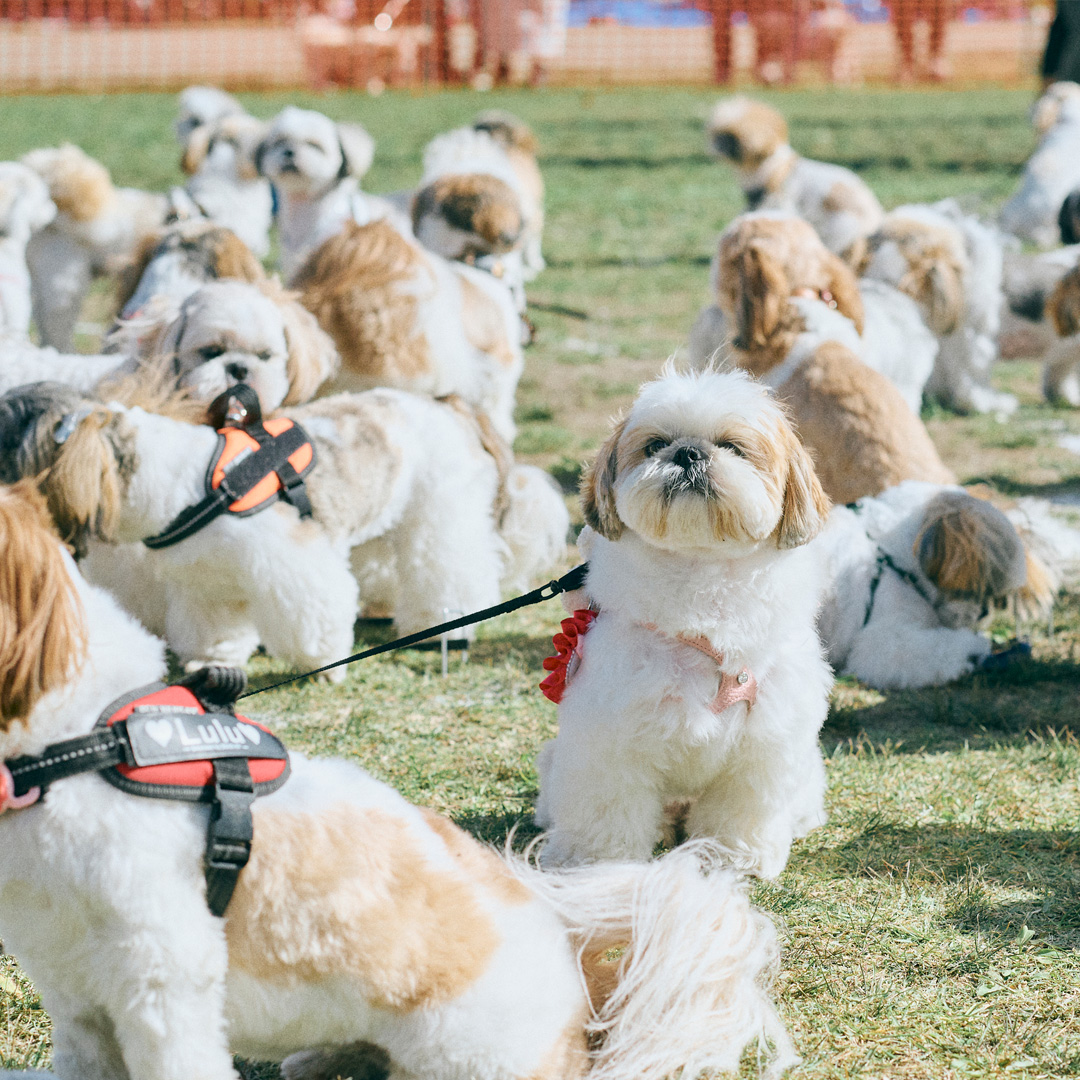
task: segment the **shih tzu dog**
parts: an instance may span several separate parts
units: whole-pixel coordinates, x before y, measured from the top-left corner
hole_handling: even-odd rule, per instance
[[[1045,249],[1055,247],[1059,242],[1059,214],[1067,196],[1080,185],[1080,86],[1072,82],[1057,82],[1050,85],[1034,107],[1031,117],[1040,142],[1027,163],[1018,189],[1002,208],[999,221],[1005,231]]]
[[[583,593],[569,602],[598,612],[584,639],[580,660],[560,702],[558,736],[540,751],[537,823],[550,831],[541,858],[549,866],[609,859],[648,860],[663,832],[668,804],[690,801],[686,823],[690,836],[713,837],[745,855],[756,873],[772,879],[784,869],[792,841],[824,821],[825,776],[816,737],[826,715],[832,678],[813,627],[822,580],[809,542],[825,524],[829,506],[806,452],[771,394],[740,372],[679,375],[670,370],[643,389],[582,480],[583,511],[589,528],[579,543],[590,564]]]
[[[194,85],[184,89],[178,96],[178,113],[174,125],[174,130],[181,147],[185,145],[191,132],[199,127],[212,125],[227,116],[243,114],[246,110],[235,97],[215,87]]]
[[[869,238],[862,266],[863,278],[882,281],[903,291],[918,303],[927,324],[936,335],[939,347],[925,394],[956,411],[1011,414],[1017,407],[1015,396],[992,389],[991,372],[997,357],[1003,303],[1003,247],[998,232],[965,213],[950,199],[933,205],[916,204],[898,207],[887,215],[879,230]]]
[[[258,258],[265,258],[269,252],[269,233],[273,212],[273,199],[269,181],[260,175],[255,164],[255,155],[266,134],[267,124],[243,112],[237,112],[198,126],[191,131],[184,144],[182,167],[189,178],[184,186],[185,193],[202,217],[231,229]]]
[[[787,122],[779,112],[760,102],[740,96],[720,101],[713,110],[707,128],[710,151],[734,166],[749,209],[772,209],[796,213],[813,225],[829,250],[855,265],[862,252],[862,242],[878,227],[885,211],[868,185],[851,170],[841,166],[802,158],[789,146]]]
[[[171,209],[167,195],[114,187],[108,170],[77,147],[69,144],[56,148],[42,148],[29,153],[21,160],[43,178],[58,212],[52,222],[32,236],[26,252],[31,275],[34,318],[44,344],[69,352],[73,350],[73,333],[87,291],[95,275],[118,273],[135,255],[147,238],[161,229]]]
[[[813,543],[826,559],[829,580],[818,624],[822,639],[835,668],[881,690],[942,685],[984,667],[997,669],[1026,650],[1016,645],[1003,653],[991,653],[991,642],[977,627],[992,607],[1013,599],[1029,614],[1046,614],[1066,570],[1075,566],[1080,555],[1080,536],[1052,517],[1042,501],[1025,499],[1004,511],[960,488],[910,481],[847,507],[834,507],[827,527]]]
[[[132,380],[105,406],[55,384],[38,383],[0,396],[1,480],[38,477],[62,536],[86,555],[86,574],[113,589],[128,609],[166,639],[183,664],[244,664],[257,646],[302,670],[321,666],[350,652],[359,602],[357,580],[392,582],[388,601],[400,632],[409,633],[444,621],[446,610],[466,612],[496,604],[509,558],[496,518],[501,472],[474,425],[451,406],[392,389],[337,396],[283,411],[308,435],[317,463],[304,482],[313,513],[302,519],[296,507],[281,500],[251,516],[224,514],[173,545],[144,550],[142,541],[158,536],[205,496],[208,468],[215,458],[218,436],[214,428],[190,421],[204,418],[205,405],[164,393],[154,382]],[[559,526],[566,530],[565,509],[553,491],[548,506],[560,502]],[[543,520],[531,522],[533,535],[549,526]]]
[[[316,250],[293,281],[304,303],[334,340],[343,359],[339,375],[325,390],[359,390],[385,385],[437,396],[454,393],[486,412],[503,438],[512,443],[515,432],[513,415],[516,386],[524,365],[519,317],[508,289],[490,274],[430,252],[383,220],[364,225],[351,222]]]
[[[718,258],[718,309],[728,333],[729,350],[718,361],[747,371],[773,389],[787,407],[801,438],[813,457],[820,482],[832,501],[846,503],[912,478],[947,484],[956,480],[942,462],[920,418],[908,406],[895,384],[859,360],[857,328],[850,316],[857,316],[859,296],[850,273],[836,257],[830,255],[833,277],[800,279],[822,282],[793,296],[788,267],[776,259],[777,222],[761,215],[744,215],[724,232]],[[783,222],[782,239],[798,227],[810,234],[795,249],[803,254],[812,249],[809,225],[790,219]],[[825,286],[843,283],[836,292]]]
[[[781,212],[759,211],[738,216],[721,235],[711,270],[711,282],[715,303],[702,311],[690,333],[690,353],[692,365],[701,369],[730,344],[731,322],[724,316],[722,292],[738,277],[745,294],[762,303],[764,311],[776,311],[791,297],[819,300],[849,322],[842,332],[840,317],[830,320],[841,341],[854,351],[866,365],[892,381],[916,416],[921,408],[924,387],[932,374],[938,346],[933,334],[924,324],[918,306],[909,296],[883,281],[857,281],[850,267],[827,249],[812,227],[803,219]]]
[[[279,196],[278,221],[281,249],[281,269],[286,283],[290,283],[310,254],[348,222],[366,223],[384,218],[406,232],[411,231],[407,220],[388,201],[361,191],[359,181],[369,169],[374,155],[374,141],[360,124],[336,123],[323,114],[288,106],[272,120],[255,158],[258,171],[272,182]]]
[[[61,1077],[127,1076],[237,1080],[232,1055],[281,1061],[292,1080],[354,1074],[364,1060],[388,1071],[440,1080],[594,1076],[599,1080],[662,1080],[673,1075],[737,1070],[743,1050],[757,1042],[776,1076],[795,1056],[768,989],[778,959],[775,930],[713,847],[701,842],[655,862],[543,873],[520,858],[495,855],[442,816],[418,808],[350,762],[294,756],[285,784],[252,804],[253,841],[223,919],[210,912],[204,871],[210,805],[136,796],[90,773],[57,779],[44,799],[15,794],[6,762],[90,733],[97,718],[117,697],[165,677],[164,647],[103,592],[82,580],[30,484],[0,489],[0,604],[8,618],[0,644],[0,936],[35,985],[52,1020],[54,1070]]]

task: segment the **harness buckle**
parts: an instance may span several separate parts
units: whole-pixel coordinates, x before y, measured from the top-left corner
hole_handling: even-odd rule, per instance
[[[250,858],[253,833],[251,806],[255,798],[254,785],[247,760],[243,758],[219,759],[214,762],[215,786],[209,824],[205,857],[205,872],[208,906],[213,914],[219,917],[223,915],[233,894],[240,873]]]

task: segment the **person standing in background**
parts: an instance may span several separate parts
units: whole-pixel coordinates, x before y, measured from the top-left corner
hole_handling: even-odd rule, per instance
[[[914,24],[921,18],[926,20],[930,27],[928,64],[925,77],[932,81],[943,81],[949,76],[949,68],[945,53],[946,28],[951,12],[951,0],[892,0],[891,10],[900,56],[898,79],[902,84],[916,81],[916,70],[914,54]]]
[[[1080,0],[1057,0],[1055,16],[1050,28],[1041,66],[1041,72],[1044,89],[1052,83],[1058,81],[1080,82]]]

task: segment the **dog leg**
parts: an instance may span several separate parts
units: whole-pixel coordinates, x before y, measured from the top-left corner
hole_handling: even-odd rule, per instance
[[[883,620],[880,628],[872,622],[856,636],[846,662],[845,673],[853,675],[866,684],[879,689],[899,689],[943,685],[972,672],[979,661],[990,652],[989,640],[974,631],[965,629],[903,627],[896,624],[895,620]]]
[[[229,666],[244,666],[260,642],[259,634],[253,625],[246,605],[240,600],[223,599],[215,601],[203,595],[195,595],[171,582],[167,587],[168,598],[165,621],[166,638],[169,646],[184,664],[196,666],[213,663]]]
[[[91,260],[85,251],[66,238],[46,229],[32,237],[27,250],[27,260],[31,273],[33,314],[43,343],[66,353],[74,352],[73,336],[84,298],[93,278]]]
[[[85,1012],[85,1005],[72,1000],[59,1003],[51,994],[48,998],[48,1009],[53,1022],[53,1069],[56,1076],[73,1080],[128,1080],[129,1074],[124,1062],[112,1022],[103,1010],[95,1013]]]

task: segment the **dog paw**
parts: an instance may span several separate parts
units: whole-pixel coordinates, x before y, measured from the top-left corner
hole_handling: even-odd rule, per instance
[[[391,1062],[388,1054],[379,1047],[368,1043],[358,1042],[343,1047],[302,1051],[290,1056],[282,1063],[280,1073],[283,1080],[385,1080],[391,1074]]]

